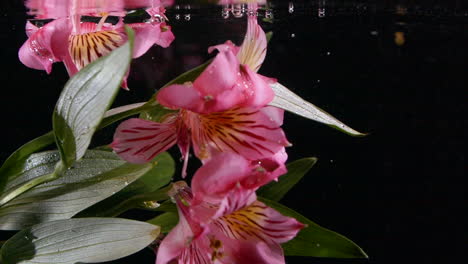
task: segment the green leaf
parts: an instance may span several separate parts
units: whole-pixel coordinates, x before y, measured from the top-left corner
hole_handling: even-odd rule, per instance
[[[174,226],[176,226],[179,220],[178,215],[179,214],[171,212],[167,212],[147,221],[149,223],[160,226],[161,228],[161,232],[163,233],[167,233],[171,231]]]
[[[92,136],[103,118],[106,111],[111,105],[119,89],[123,79],[128,70],[131,61],[133,41],[133,31],[127,27],[127,33],[129,40],[127,43],[111,52],[109,55],[102,57],[90,64],[81,70],[68,81],[63,90],[57,103],[53,116],[53,124],[56,141],[63,161],[66,167],[70,167],[75,160],[79,160],[85,153],[91,141]]]
[[[149,171],[154,167],[154,163],[141,164],[134,164],[124,163],[115,153],[104,151],[88,151],[81,161],[76,162],[73,168],[68,169],[61,178],[41,185],[36,186],[0,207],[0,230],[18,230],[42,222],[70,218],[79,212],[109,197],[127,186]],[[55,165],[60,158],[57,151],[49,151],[31,155],[27,161],[27,165],[18,177],[7,183],[6,191],[16,188],[30,181],[54,171]]]
[[[268,32],[264,35],[266,35],[266,37],[268,44],[270,42],[273,36],[273,32],[271,31],[269,32]]]
[[[273,201],[280,201],[284,196],[294,185],[298,183],[303,176],[314,166],[317,161],[317,158],[304,158],[287,164],[288,173],[280,177],[278,182],[272,182],[260,188],[257,192],[258,195]]]
[[[186,82],[193,82],[208,66],[212,61],[212,59],[210,59],[210,60],[180,75],[163,86],[164,87],[174,84],[182,84]]]
[[[293,217],[302,223],[307,225],[294,239],[282,245],[285,255],[292,256],[302,256],[334,258],[368,258],[367,254],[356,244],[344,236],[320,226],[300,214],[289,208],[276,202],[260,197],[258,197],[259,200],[269,206],[286,216]]]
[[[152,121],[155,122],[161,122],[164,118],[167,115],[173,113],[177,113],[177,111],[170,109],[167,108],[159,104],[158,105],[154,99],[153,101],[156,105],[155,104],[152,108],[145,111],[140,114],[139,118]]]
[[[24,165],[24,161],[26,160],[29,155],[46,147],[54,142],[54,133],[50,132],[32,140],[25,144],[8,157],[10,158],[5,161],[0,169],[0,193],[2,193],[4,189],[7,182],[21,171]]]
[[[160,232],[160,227],[143,222],[116,218],[85,218],[81,219],[75,219],[61,220],[43,223],[24,230],[18,233],[7,241],[0,252],[0,259],[3,264],[35,264],[39,263],[58,264],[91,263],[110,261],[130,255],[139,251],[147,246],[157,238]]]
[[[130,209],[139,207],[141,203],[148,199],[152,201],[156,200],[167,199],[167,190],[161,190],[161,192],[157,192],[160,188],[168,184],[171,180],[175,171],[175,163],[171,156],[165,152],[153,158],[154,167],[143,176],[114,195],[90,207],[77,215],[78,217],[97,216],[116,216]]]
[[[353,136],[365,136],[366,134],[361,133],[347,126],[343,123],[332,116],[323,110],[312,104],[306,101],[279,83],[278,82],[270,85],[274,92],[275,92],[275,96],[273,100],[269,105],[271,105],[280,108],[309,119],[328,125],[338,130]]]
[[[0,193],[2,193],[7,182],[17,176],[26,165],[25,161],[31,154],[40,150],[54,143],[54,135],[52,131],[30,141],[22,146],[11,155],[4,163],[0,169]],[[127,105],[111,109],[105,113],[105,117],[98,128],[101,129],[113,123],[125,118],[139,113],[146,110],[150,109],[155,106],[149,103],[139,103],[135,104]]]

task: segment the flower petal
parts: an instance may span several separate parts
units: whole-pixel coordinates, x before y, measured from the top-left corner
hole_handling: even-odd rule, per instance
[[[168,47],[175,37],[168,26],[166,28],[165,23],[152,24],[150,23],[134,23],[129,25],[135,32],[134,48],[133,53],[133,58],[137,58],[141,56],[147,52],[155,43],[163,47]],[[162,32],[162,27],[164,27],[165,32]]]
[[[243,240],[232,239],[222,234],[217,233],[215,237],[219,238],[222,242],[224,253],[223,263],[244,263],[267,264],[283,264],[285,263],[283,251],[280,245],[276,243],[271,244],[267,244],[262,242],[251,242]]]
[[[257,160],[251,162],[252,170],[253,172],[251,176],[246,179],[243,183],[244,187],[252,189],[256,189],[268,183],[273,180],[277,180],[278,177],[285,174],[287,170],[285,163],[288,157],[284,147],[271,157],[263,159]]]
[[[294,238],[299,231],[305,226],[294,218],[283,216],[275,210],[258,201],[255,201],[250,205],[229,214],[223,216],[216,220],[215,226],[227,236],[233,239],[257,242],[261,241],[267,244],[284,243]]]
[[[114,150],[120,157],[129,162],[136,163],[144,163],[148,162],[158,154],[168,149],[176,143],[177,137],[177,131],[175,122],[165,123],[159,123],[135,118],[127,120],[119,125],[114,135],[114,140],[111,145]]]
[[[243,42],[237,55],[241,64],[247,65],[252,71],[257,72],[261,66],[265,58],[267,49],[267,41],[265,33],[259,25],[258,25],[256,16],[249,16],[248,21],[247,32]]]
[[[73,61],[77,68],[79,70],[100,57],[108,54],[122,45],[125,41],[126,37],[123,33],[113,29],[97,31],[92,31],[97,28],[95,23],[85,22],[79,25],[83,30],[84,34],[71,35],[69,41],[69,52]]]
[[[170,263],[174,260],[179,258],[187,248],[187,244],[191,241],[193,237],[193,233],[183,213],[179,209],[179,222],[170,232],[164,239],[158,249],[157,252],[156,264],[165,264]]]
[[[239,51],[240,47],[237,47],[232,41],[228,40],[223,44],[219,44],[208,48],[208,53],[212,53],[214,50],[218,50],[220,52],[226,52],[230,51],[233,52],[234,55],[237,55]]]
[[[26,42],[22,46],[19,51],[19,58],[22,63],[28,67],[40,70],[44,70],[48,73],[50,73],[52,69],[52,65],[57,59],[53,52],[51,44],[52,43],[51,39],[54,33],[57,22],[53,21],[38,29],[33,27],[29,22],[26,26],[27,33],[29,31],[30,36]]]
[[[229,152],[238,154],[250,160],[256,160],[271,157],[282,148],[289,145],[283,131],[280,127],[282,120],[281,115],[282,111],[276,108],[264,107],[260,109],[250,108],[236,108],[226,111],[203,115],[199,115],[198,119],[198,123],[192,121],[192,140],[194,147],[195,154],[202,160],[210,159],[213,154],[219,152]]]
[[[239,91],[241,90],[233,91],[236,89],[234,86],[238,78],[240,64],[235,56],[232,52],[219,52],[212,62],[201,74],[195,81],[193,85],[200,93],[206,102],[206,110],[203,112],[221,111],[232,107],[243,100],[243,96]]]
[[[169,108],[174,109],[187,109],[193,111],[197,111],[202,109],[204,102],[200,93],[195,89],[191,83],[185,84],[178,84],[170,85],[161,89],[158,93],[156,97],[157,101],[162,105]]]
[[[275,95],[274,92],[270,86],[267,78],[251,71],[250,68],[243,65],[241,65],[240,70],[241,75],[236,85],[242,87],[245,100],[242,105],[246,106],[257,107],[261,107],[266,105],[272,101]]]
[[[212,158],[211,160],[198,169],[193,178],[192,183],[192,188],[196,198],[203,198],[200,200],[205,200],[206,197],[219,197],[224,198],[234,187],[238,183],[244,180],[244,178],[248,176],[250,172],[249,162],[241,156],[229,153],[220,153]]]

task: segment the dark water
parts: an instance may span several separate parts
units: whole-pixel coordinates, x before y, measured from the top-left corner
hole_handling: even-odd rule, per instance
[[[287,1],[274,1],[273,23],[262,22],[264,30],[274,32],[266,60],[260,71],[264,75],[277,78],[283,84],[357,130],[371,133],[366,138],[353,138],[322,125],[290,114],[286,114],[284,129],[294,146],[288,149],[290,160],[311,156],[319,157],[319,162],[295,189],[285,197],[283,202],[323,226],[343,234],[361,246],[370,257],[369,261],[326,260],[310,258],[286,258],[289,263],[448,263],[463,259],[466,248],[466,220],[462,217],[466,208],[466,187],[462,184],[466,174],[465,137],[467,130],[465,108],[467,85],[468,8],[463,1],[426,1],[421,4],[414,1],[384,1],[378,5],[368,2],[324,1],[292,1],[296,6],[290,14]],[[24,32],[25,16],[21,1],[2,1],[0,32],[3,93],[1,97],[2,135],[0,158],[2,162],[19,146],[51,129],[51,114],[61,89],[68,77],[62,65],[56,63],[51,75],[24,67],[17,58],[18,49],[27,38]],[[183,4],[179,10],[169,10],[168,14],[176,39],[168,49],[154,48],[133,63],[129,82],[130,92],[121,91],[115,105],[146,101],[157,88],[181,73],[203,62],[210,57],[206,52],[207,47],[230,39],[240,44],[245,28],[245,18],[221,18],[221,7],[192,5],[189,11]],[[153,263],[154,257],[151,251],[143,251],[136,255],[113,263]],[[112,134],[111,130],[100,136],[103,143],[110,142]],[[131,216],[142,218],[147,217],[133,211]]]

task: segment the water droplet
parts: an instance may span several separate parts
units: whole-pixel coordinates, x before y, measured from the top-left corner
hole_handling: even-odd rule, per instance
[[[291,15],[294,11],[294,6],[293,2],[289,2],[288,11]]]
[[[330,163],[333,163],[334,161],[335,160],[330,160]]]
[[[325,17],[325,8],[319,8],[318,11],[318,17],[322,18]]]
[[[320,247],[320,244],[318,243],[315,245],[318,247]]]
[[[329,52],[326,52],[327,57],[328,56],[332,53],[328,51]]]
[[[176,14],[175,17],[176,20],[180,20],[180,14]]]
[[[125,186],[129,185],[129,184],[126,180],[124,184],[125,184]]]
[[[231,11],[234,17],[239,18],[241,18],[243,16],[242,7],[239,5],[235,5],[235,7],[233,7],[232,11]]]
[[[268,9],[266,10],[265,11],[265,18],[270,19],[274,18],[273,17],[273,15],[272,10]]]
[[[185,13],[184,18],[186,21],[190,21],[191,17],[191,14],[186,14]]]
[[[378,35],[378,31],[371,31],[370,34],[374,36],[377,36]]]
[[[318,78],[317,83],[320,83],[321,80],[320,81]]]
[[[295,34],[293,33],[291,33],[291,38],[295,38]]]
[[[221,14],[222,18],[226,19],[229,18],[229,9],[227,8],[223,8],[222,12]]]
[[[177,10],[181,9],[180,8],[179,4],[178,6],[177,4],[174,8]]]
[[[144,201],[143,203],[145,207],[149,208],[154,209],[158,208],[160,205],[157,201]]]

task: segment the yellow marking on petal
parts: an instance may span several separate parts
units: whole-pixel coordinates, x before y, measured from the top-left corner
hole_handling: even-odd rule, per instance
[[[100,57],[109,54],[113,50],[121,46],[123,42],[123,38],[117,31],[113,30],[106,31],[99,31],[76,35],[71,35],[69,38],[69,50],[72,60],[76,66],[78,70],[79,70]]]
[[[254,203],[254,204],[232,213],[224,216],[219,219],[216,224],[228,237],[235,239],[246,240],[250,239],[261,240],[266,242],[266,239],[264,235],[265,231],[262,225],[267,216],[263,212],[265,207]]]

